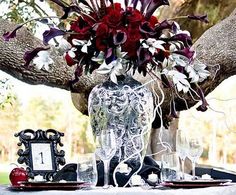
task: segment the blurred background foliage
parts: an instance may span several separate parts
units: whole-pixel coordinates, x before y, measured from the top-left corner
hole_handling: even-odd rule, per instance
[[[47,98],[42,95],[37,97],[30,95],[30,91],[23,95],[29,96],[27,103],[22,103],[19,97],[14,91],[14,86],[4,76],[0,80],[0,160],[1,164],[0,169],[0,183],[7,183],[6,167],[13,162],[17,162],[17,157],[16,153],[18,149],[17,144],[18,140],[14,137],[14,133],[27,128],[38,129],[44,129],[52,128],[65,133],[63,140],[67,162],[76,162],[77,154],[84,153],[93,152],[94,148],[92,134],[89,125],[88,117],[83,115],[75,109],[71,101],[69,92],[62,91],[67,94],[67,98],[58,100],[52,95],[52,98]],[[225,167],[236,171],[235,165],[236,163],[236,133],[235,135],[236,123],[234,117],[236,113],[235,109],[236,105],[236,81],[235,77],[226,81],[207,97],[211,107],[206,113],[201,113],[201,116],[194,108],[180,113],[179,127],[184,128],[189,130],[197,128],[204,136],[204,152],[201,159],[201,163]],[[191,14],[207,14],[210,22],[208,25],[195,21],[191,21],[182,19],[178,21],[182,29],[189,30],[195,40],[199,37],[209,28],[229,15],[236,7],[236,0],[170,0],[170,6],[162,8],[157,12],[157,16],[160,21],[169,18]],[[0,17],[17,23],[21,23],[31,18],[48,15],[62,15],[61,9],[57,6],[49,1],[44,7],[39,0],[0,0],[0,6],[4,7],[0,12]],[[27,26],[34,32],[36,32],[37,23],[31,23]]]

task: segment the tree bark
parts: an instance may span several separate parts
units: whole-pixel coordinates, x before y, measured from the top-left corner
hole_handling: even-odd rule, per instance
[[[25,51],[30,50],[42,44],[40,40],[36,39],[25,27],[17,33],[17,38],[8,42],[3,41],[2,36],[0,39],[0,69],[20,80],[32,84],[42,84],[63,89],[70,90],[69,86],[69,82],[73,77],[74,68],[66,65],[62,57],[60,57],[54,48],[51,49],[51,55],[55,63],[51,67],[51,71],[49,72],[42,70],[38,70],[32,67],[30,69],[23,66],[24,62],[22,58]],[[197,52],[198,59],[204,63],[207,64],[209,69],[213,76],[206,81],[201,86],[207,95],[209,93],[224,80],[236,73],[236,28],[234,24],[236,23],[236,9],[230,16],[206,31],[194,45]],[[74,86],[76,91],[80,93],[83,98],[81,99],[86,99],[83,104],[87,105],[87,98],[89,93],[94,86],[105,80],[104,76],[98,75],[94,72],[92,75],[85,75],[81,77],[79,82]],[[14,29],[15,25],[5,20],[0,19],[0,34]],[[164,115],[168,115],[169,109],[169,100],[170,94],[168,90],[164,91],[166,98],[162,106]],[[187,109],[182,100],[177,100],[179,106],[176,108],[179,110]],[[190,107],[197,103],[191,99],[188,95],[184,95]],[[137,76],[138,79],[144,83],[148,79],[141,76]],[[220,70],[215,74],[216,68],[215,64],[220,66]],[[87,109],[81,108],[82,112]]]

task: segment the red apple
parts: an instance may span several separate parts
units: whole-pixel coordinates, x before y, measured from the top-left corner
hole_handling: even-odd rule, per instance
[[[19,186],[20,184],[20,182],[27,181],[28,181],[28,176],[26,170],[23,168],[14,168],[10,173],[9,178],[13,186]]]

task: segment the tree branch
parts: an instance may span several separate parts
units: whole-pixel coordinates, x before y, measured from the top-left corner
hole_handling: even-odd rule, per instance
[[[42,84],[69,90],[69,82],[73,77],[74,68],[68,67],[62,57],[59,57],[55,49],[53,47],[51,50],[52,57],[55,63],[53,64],[51,73],[42,70],[38,70],[33,68],[28,69],[23,66],[24,62],[22,59],[25,51],[30,50],[42,44],[40,40],[36,39],[27,29],[23,28],[17,35],[17,38],[8,42],[4,42],[2,38],[0,38],[0,69],[22,81],[32,84]],[[205,32],[194,45],[197,52],[198,59],[202,62],[208,65],[209,70],[214,74],[215,68],[212,66],[220,65],[220,69],[215,76],[215,80],[209,79],[204,82],[201,86],[206,93],[209,93],[225,79],[236,74],[236,28],[234,24],[236,23],[236,10],[230,16]],[[84,101],[85,107],[79,109],[83,112],[85,112],[86,108],[88,94],[95,85],[100,83],[105,80],[106,77],[94,74],[82,76],[75,88],[86,101]],[[16,25],[4,20],[0,19],[0,34],[2,35],[6,31],[11,31]],[[166,99],[162,106],[164,114],[168,114],[170,92],[165,89]],[[196,103],[187,94],[185,97],[191,107]],[[179,104],[178,110],[186,109],[182,100],[178,100]],[[148,80],[140,75],[135,77],[140,81],[144,83]]]

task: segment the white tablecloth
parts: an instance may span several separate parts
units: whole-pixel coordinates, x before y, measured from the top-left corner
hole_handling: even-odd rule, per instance
[[[153,189],[145,190],[139,187],[127,188],[114,188],[106,189],[98,188],[90,190],[86,190],[66,191],[58,191],[54,190],[50,191],[42,191],[22,192],[17,192],[9,191],[6,186],[0,186],[0,195],[12,195],[16,194],[21,195],[28,195],[32,194],[37,195],[46,195],[44,194],[53,195],[147,195],[145,194],[152,195],[236,195],[236,185],[232,185],[234,186],[214,187],[203,188],[191,189],[177,189],[165,190]]]

